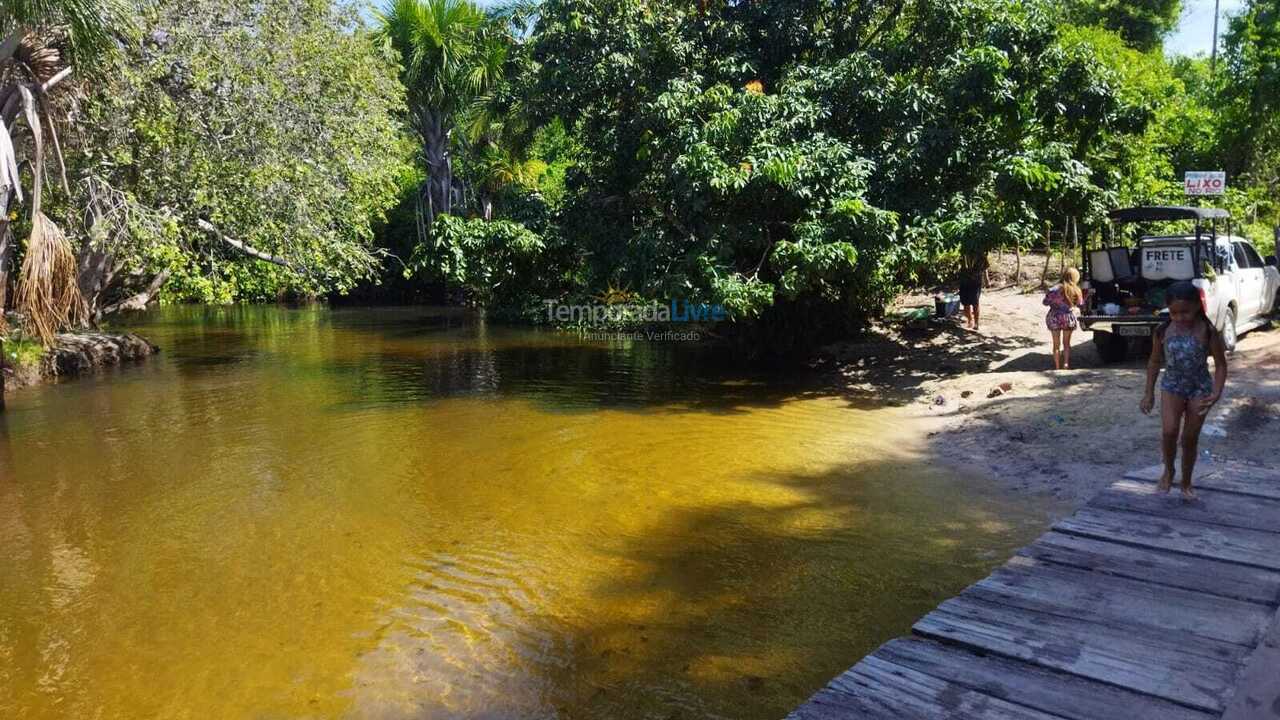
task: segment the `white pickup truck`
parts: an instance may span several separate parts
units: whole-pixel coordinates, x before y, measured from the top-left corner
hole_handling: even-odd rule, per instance
[[[1094,341],[1103,362],[1118,362],[1127,356],[1132,345],[1149,343],[1155,328],[1167,319],[1164,293],[1168,286],[1178,280],[1191,281],[1198,289],[1207,314],[1222,334],[1228,349],[1233,349],[1238,335],[1265,324],[1276,307],[1280,276],[1275,256],[1263,259],[1249,241],[1231,234],[1229,213],[1221,209],[1181,207],[1138,207],[1112,211],[1110,240],[1101,248],[1084,248],[1083,269],[1087,299],[1080,325],[1094,333]],[[1193,234],[1140,232],[1155,227],[1164,230],[1173,221],[1195,221]],[[1123,243],[1121,225],[1138,223],[1137,243]]]

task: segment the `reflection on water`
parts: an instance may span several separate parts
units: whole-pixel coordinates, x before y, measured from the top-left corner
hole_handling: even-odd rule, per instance
[[[181,308],[146,316],[139,328],[165,349],[160,357],[108,375],[18,393],[0,425],[0,718],[778,718],[835,674],[988,569],[1037,532],[1044,508],[1019,508],[983,491],[981,480],[950,477],[911,455],[910,431],[892,412],[858,407],[793,378],[756,375],[713,353],[671,345],[588,343],[564,334],[494,327],[459,312]]]

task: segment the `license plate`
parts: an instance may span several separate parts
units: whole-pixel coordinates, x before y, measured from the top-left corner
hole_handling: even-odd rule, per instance
[[[1152,327],[1145,325],[1116,325],[1115,330],[1116,334],[1121,336],[1140,337],[1146,337],[1151,335]]]

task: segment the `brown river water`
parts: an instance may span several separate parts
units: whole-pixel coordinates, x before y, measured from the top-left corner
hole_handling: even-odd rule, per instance
[[[791,373],[760,374],[696,343],[590,342],[566,333],[489,325],[464,313],[421,309],[184,308],[158,310],[131,323],[164,349],[145,364],[15,393],[0,420],[0,718],[185,719],[368,718],[777,719],[827,681],[1041,532],[1050,507],[1000,495],[984,480],[937,469],[901,411],[857,405]]]

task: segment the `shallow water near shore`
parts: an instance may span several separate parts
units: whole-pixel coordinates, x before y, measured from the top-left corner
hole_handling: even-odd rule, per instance
[[[741,367],[725,354],[687,343],[599,342],[553,331],[494,326],[458,310],[186,307],[157,310],[128,324],[163,348],[160,356],[107,374],[14,393],[0,421],[0,718],[778,718],[848,666],[1042,532],[1050,507],[999,495],[985,480],[938,469],[900,412],[856,404],[792,373],[768,374]]]

